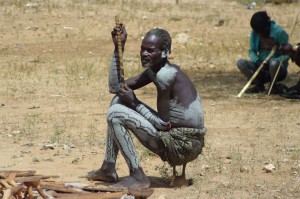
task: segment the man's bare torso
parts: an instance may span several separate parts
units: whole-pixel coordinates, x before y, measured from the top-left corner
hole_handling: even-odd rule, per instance
[[[204,121],[203,120],[203,111],[200,97],[199,97],[195,88],[193,84],[180,69],[178,66],[166,63],[166,65],[159,70],[157,74],[153,73],[149,67],[146,71],[147,75],[155,85],[157,89],[157,110],[160,118],[167,122],[171,122],[172,126],[177,127],[203,128]]]

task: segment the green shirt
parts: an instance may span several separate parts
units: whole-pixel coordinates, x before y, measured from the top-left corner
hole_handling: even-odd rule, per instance
[[[271,51],[271,50],[260,49],[259,47],[260,41],[260,35],[256,32],[252,30],[250,36],[250,46],[249,53],[250,59],[254,62],[255,62],[260,59],[260,60],[264,60],[268,56]],[[271,23],[270,33],[270,37],[272,37],[277,45],[287,44],[288,42],[289,37],[285,30],[280,26],[273,21]],[[271,57],[278,59],[280,62],[282,58],[282,66],[285,68],[289,67],[288,66],[289,55],[283,55],[277,50],[275,54]]]

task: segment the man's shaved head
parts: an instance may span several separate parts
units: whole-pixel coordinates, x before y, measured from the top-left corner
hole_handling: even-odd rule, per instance
[[[151,29],[150,31],[146,33],[146,36],[153,35],[157,36],[158,37],[162,40],[162,45],[161,50],[165,51],[169,51],[167,52],[171,53],[171,48],[172,40],[170,35],[166,30],[158,28],[154,28],[156,29]]]

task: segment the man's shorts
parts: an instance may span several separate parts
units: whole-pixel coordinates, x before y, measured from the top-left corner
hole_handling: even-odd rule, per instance
[[[201,129],[187,128],[182,127],[180,128],[173,128],[168,131],[160,131],[158,135],[159,135],[159,139],[163,142],[165,149],[164,153],[161,155],[161,159],[168,162],[172,166],[185,164],[197,158],[202,151],[204,144],[204,136],[207,130],[206,128]]]

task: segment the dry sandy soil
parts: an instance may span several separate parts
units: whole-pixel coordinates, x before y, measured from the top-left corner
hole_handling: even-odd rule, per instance
[[[248,57],[247,51],[249,43],[249,21],[252,14],[259,10],[267,10],[270,16],[291,34],[290,43],[300,42],[300,24],[295,22],[300,12],[300,3],[278,5],[272,4],[259,4],[252,10],[248,10],[244,1],[214,0],[180,0],[179,6],[175,4],[175,0],[160,1],[104,0],[49,0],[45,1],[1,0],[0,5],[0,165],[0,170],[34,170],[40,174],[61,176],[57,181],[90,183],[83,176],[100,166],[105,153],[106,113],[112,96],[108,91],[108,69],[113,49],[110,32],[114,24],[114,16],[118,15],[127,28],[128,36],[124,57],[125,76],[128,77],[141,71],[139,60],[139,48],[142,36],[152,27],[160,27],[168,30],[173,38],[173,50],[169,61],[179,65],[190,76],[202,98],[205,111],[205,125],[208,129],[204,151],[197,159],[187,165],[187,176],[192,185],[188,187],[175,189],[170,187],[171,168],[137,142],[136,146],[145,172],[150,178],[155,193],[149,198],[190,198],[300,198],[300,122],[299,101],[285,99],[275,95],[244,95],[240,98],[236,97],[246,83],[246,79],[237,71],[235,64],[239,57]],[[156,92],[152,85],[137,91],[137,97],[155,108]],[[291,87],[299,78],[299,69],[294,63],[290,63],[288,78],[283,82]],[[120,176],[128,176],[128,169],[121,155],[116,166]],[[273,164],[276,168],[269,173],[262,169],[268,164]],[[42,146],[54,143],[54,149],[47,149]],[[221,26],[216,26],[220,21],[225,21]]]

